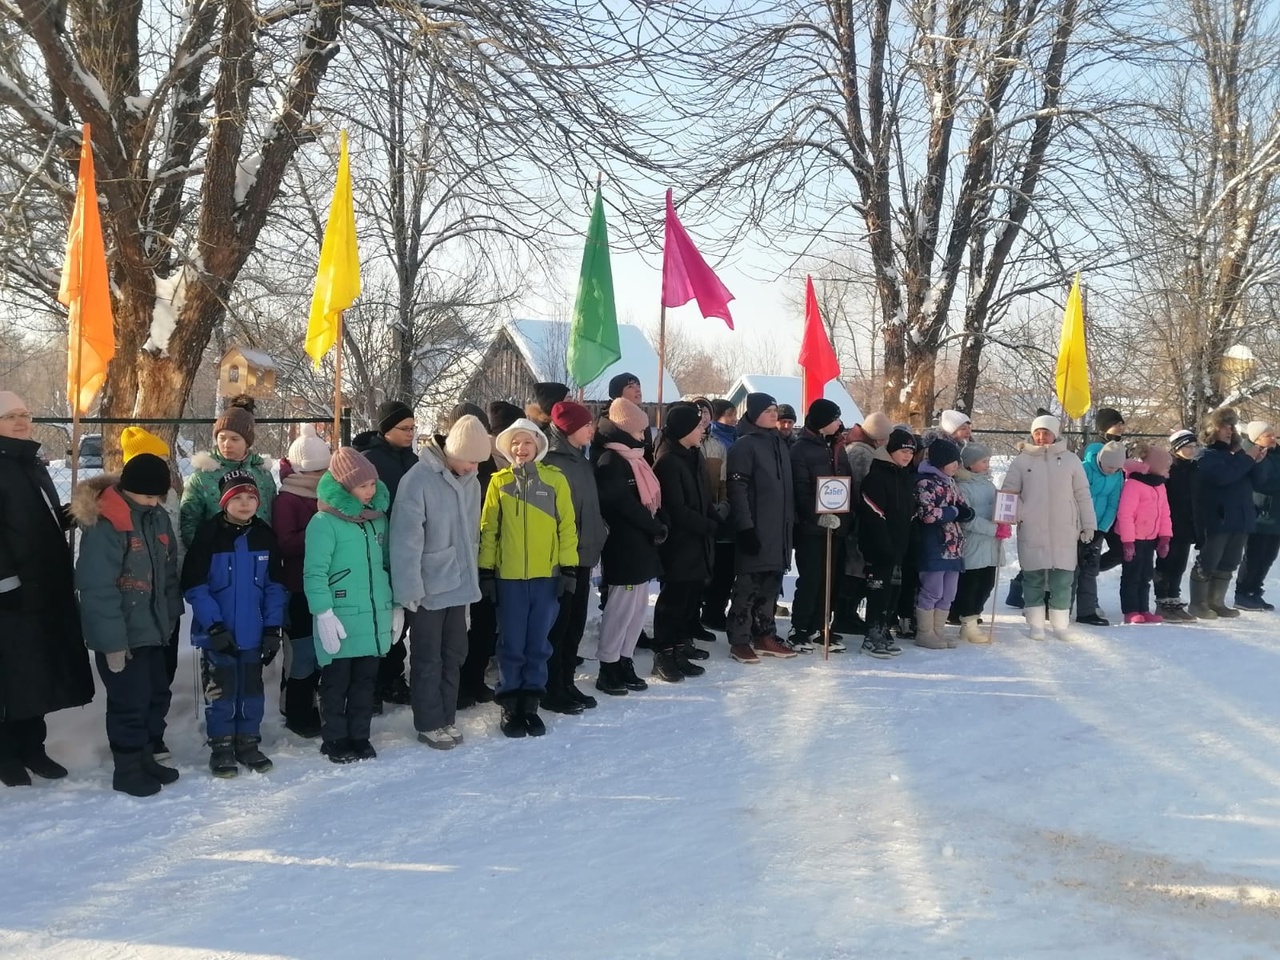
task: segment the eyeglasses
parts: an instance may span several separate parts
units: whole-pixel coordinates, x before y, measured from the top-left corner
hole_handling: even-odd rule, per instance
[[[395,430],[394,431],[406,433],[413,433],[416,429],[416,425],[410,425],[408,426],[397,426],[391,429]]]
[[[29,412],[11,412],[0,417],[0,421],[11,422],[24,421],[28,422],[33,419],[33,415]]]

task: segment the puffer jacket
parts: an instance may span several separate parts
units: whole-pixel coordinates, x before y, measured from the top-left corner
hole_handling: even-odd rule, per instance
[[[668,538],[659,548],[664,578],[674,581],[705,581],[711,577],[714,538],[719,526],[714,509],[708,475],[700,448],[686,448],[665,433],[660,438],[656,453],[654,470],[662,490],[663,511],[669,523]]]
[[[1104,474],[1096,459],[1103,449],[1103,443],[1092,443],[1086,449],[1083,464],[1094,506],[1094,510],[1098,525],[1097,529],[1102,532],[1110,531],[1114,523],[1125,478],[1124,471],[1119,470],[1109,475]]]
[[[392,591],[388,569],[389,561],[386,511],[390,500],[385,484],[379,480],[370,508],[380,515],[370,519],[358,519],[365,507],[326,470],[317,487],[320,509],[307,525],[303,583],[308,606],[316,614],[332,610],[347,632],[336,655],[327,654],[313,628],[315,650],[320,667],[327,666],[333,659],[384,655],[397,638],[392,635]]]
[[[875,451],[856,504],[857,520],[856,526],[858,546],[867,563],[880,567],[891,567],[902,564],[908,550],[910,529],[916,506],[914,486],[915,474],[893,462],[886,449],[882,447]]]
[[[974,511],[974,518],[962,525],[964,536],[963,552],[965,571],[1003,565],[1003,544],[996,538],[997,524],[993,521],[997,491],[993,480],[989,473],[977,474],[961,467],[954,478],[963,501]]]
[[[1150,475],[1146,464],[1140,461],[1133,460],[1126,462],[1125,471],[1128,475],[1123,485],[1114,530],[1124,544],[1142,540],[1153,540],[1163,537],[1172,537],[1173,530],[1164,477]]]
[[[256,515],[248,525],[237,525],[220,514],[201,525],[187,555],[182,577],[183,594],[193,610],[191,645],[205,649],[209,648],[209,628],[219,623],[232,633],[239,651],[260,648],[264,629],[283,626],[289,592],[283,582],[283,568],[274,530]]]
[[[1017,545],[1020,566],[1025,570],[1061,569],[1072,570],[1076,568],[1081,535],[1086,532],[1092,537],[1097,531],[1096,515],[1082,463],[1067,447],[1064,440],[1046,446],[1026,445],[1010,465],[1004,479],[1002,489],[1020,497]]]
[[[1199,542],[1204,542],[1204,538],[1221,533],[1252,533],[1256,530],[1257,512],[1253,498],[1252,474],[1257,464],[1248,453],[1227,443],[1213,442],[1204,447],[1198,459],[1195,502]]]
[[[548,448],[545,436],[539,431],[536,435],[538,454],[533,462],[499,469],[491,479],[482,507],[479,567],[483,570],[493,570],[499,579],[524,580],[554,577],[561,570],[579,566],[576,520],[568,481],[559,470],[542,462]]]
[[[560,470],[569,484],[578,536],[578,566],[593,568],[599,561],[609,531],[602,514],[594,464],[587,459],[586,452],[573,446],[563,432],[553,425],[547,429],[548,451],[544,462]]]
[[[643,448],[643,441],[636,440],[610,421],[605,421],[597,433],[596,481],[599,489],[600,507],[609,529],[601,558],[602,576],[606,584],[622,586],[642,584],[658,578],[662,573],[662,564],[656,540],[667,525],[665,513],[660,509],[654,515],[641,502],[634,471],[623,455],[608,446],[613,444],[632,449]]]
[[[851,477],[851,470],[846,450],[836,437],[827,438],[805,428],[796,436],[789,449],[792,468],[793,485],[796,507],[796,536],[825,536],[825,529],[819,525],[816,509],[817,478],[823,476]],[[838,515],[840,526],[836,531],[837,536],[847,536],[852,525],[852,514]]]
[[[775,430],[762,428],[744,418],[738,426],[738,439],[728,453],[728,490],[732,527],[737,532],[754,528],[761,545],[761,551],[752,557],[740,549],[735,551],[735,570],[740,573],[767,573],[784,571],[790,568],[795,508],[791,463],[788,450]]]
[[[921,525],[916,567],[921,571],[958,571],[964,569],[964,534],[959,517],[970,513],[954,480],[943,473],[926,461],[918,467],[915,491],[916,497],[915,518]]]
[[[180,535],[184,546],[190,547],[200,523],[221,514],[219,482],[224,475],[235,468],[245,470],[253,476],[259,491],[259,507],[256,515],[269,523],[276,490],[276,486],[268,461],[256,453],[249,453],[243,461],[229,461],[216,451],[196,453],[191,460],[192,472],[185,482],[180,509]]]
[[[86,647],[103,653],[168,644],[174,627],[183,612],[177,562],[177,540],[168,514],[163,506],[147,507],[130,500],[118,487],[118,476],[99,476],[77,485],[72,498],[70,512],[83,530],[74,574]]]

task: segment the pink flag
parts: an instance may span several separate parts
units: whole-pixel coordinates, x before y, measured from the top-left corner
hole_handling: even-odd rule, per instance
[[[672,198],[672,192],[669,188],[666,195],[666,211],[663,274],[663,307],[679,307],[695,297],[703,317],[720,317],[732,331],[734,327],[728,304],[734,297],[703,259],[677,217]]]

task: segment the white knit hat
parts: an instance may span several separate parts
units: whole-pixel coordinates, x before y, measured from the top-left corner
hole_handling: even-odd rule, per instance
[[[1169,439],[1170,449],[1175,452],[1190,444],[1194,444],[1197,442],[1195,432],[1185,429],[1180,429],[1173,432]]]
[[[468,414],[459,418],[450,429],[445,441],[444,450],[447,456],[458,461],[474,463],[481,463],[491,458],[493,450],[493,442],[485,427],[476,416]]]
[[[1061,425],[1059,419],[1051,415],[1042,415],[1033,420],[1031,426],[1031,433],[1039,429],[1048,429],[1057,439],[1061,430]]]
[[[959,429],[965,425],[971,423],[970,418],[961,412],[954,410],[944,410],[940,416],[939,420],[939,424],[942,430],[949,435],[954,433]]]
[[[302,424],[298,437],[290,445],[287,452],[287,458],[296,471],[307,473],[323,471],[329,468],[331,457],[330,446],[317,435],[314,424]]]
[[[548,450],[548,442],[545,435],[536,423],[526,418],[519,418],[497,436],[495,440],[495,447],[508,461],[512,461],[511,452],[511,441],[516,433],[523,432],[530,434],[534,439],[537,451],[535,460],[540,461],[544,458]]]
[[[1270,423],[1259,420],[1248,422],[1244,428],[1244,432],[1251,442],[1256,443],[1258,439],[1263,433],[1270,432],[1274,432],[1274,428]]]
[[[19,395],[11,391],[0,391],[0,417],[10,413],[21,412],[29,412],[29,408]]]

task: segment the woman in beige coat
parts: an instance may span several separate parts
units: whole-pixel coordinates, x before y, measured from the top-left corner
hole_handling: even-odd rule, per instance
[[[1045,603],[1048,599],[1050,625],[1057,639],[1067,639],[1073,577],[1077,561],[1077,542],[1092,542],[1097,524],[1087,479],[1081,461],[1057,437],[1061,425],[1055,416],[1038,416],[1031,425],[1032,444],[1024,447],[1008,468],[1002,490],[1020,496],[1017,549],[1024,580],[1024,611],[1032,639],[1044,640]]]

